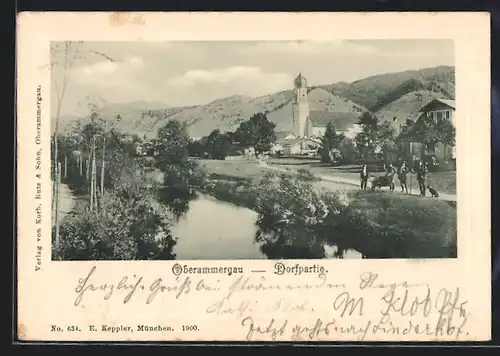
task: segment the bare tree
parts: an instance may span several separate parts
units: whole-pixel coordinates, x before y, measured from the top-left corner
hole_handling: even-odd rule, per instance
[[[114,130],[114,128],[115,124],[121,121],[121,117],[119,114],[110,122],[104,122],[105,127],[104,128],[104,132],[102,146],[102,155],[101,176],[101,183],[100,181],[101,197],[105,196],[104,195],[104,187],[105,169],[105,165],[106,143],[106,135],[108,132],[108,130]]]
[[[52,47],[51,60],[51,74],[52,82],[55,88],[56,103],[55,114],[55,127],[53,149],[53,170],[54,180],[52,206],[52,210],[55,216],[55,243],[57,249],[59,246],[59,221],[58,217],[59,213],[59,179],[60,175],[58,161],[58,147],[59,123],[60,115],[63,102],[71,75],[71,71],[79,55],[79,43],[75,43],[70,41],[65,41],[61,45],[57,43]],[[60,66],[62,69],[60,80],[56,77],[54,67]],[[58,52],[62,52],[62,56],[58,56]]]
[[[97,95],[93,95],[86,98],[86,105],[90,113],[90,125],[92,129],[86,134],[88,137],[87,147],[89,148],[89,158],[90,172],[87,174],[90,175],[90,191],[89,195],[90,201],[90,209],[93,210],[102,207],[102,201],[104,194],[104,186],[106,169],[106,153],[107,137],[115,128],[116,123],[121,122],[121,116],[119,115],[110,119],[105,119],[102,114],[107,105],[105,100],[101,97]],[[100,184],[97,183],[97,154],[98,138],[101,142],[101,155]]]
[[[57,141],[59,133],[59,124],[62,107],[70,80],[72,71],[77,61],[85,57],[89,54],[96,55],[105,58],[106,60],[113,61],[110,57],[98,52],[84,50],[82,47],[82,41],[66,41],[59,43],[54,43],[51,47],[51,64],[50,71],[56,100],[55,107],[55,126],[53,140],[53,189],[52,210],[55,216],[55,245],[57,249],[59,245],[59,185],[58,178],[60,175],[58,163],[58,145]],[[57,74],[56,69],[61,69]]]

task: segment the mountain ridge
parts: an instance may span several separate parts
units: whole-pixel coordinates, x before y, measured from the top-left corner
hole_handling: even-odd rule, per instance
[[[369,111],[386,119],[396,116],[410,118],[426,101],[438,97],[454,99],[455,91],[455,68],[450,66],[435,67],[374,75],[350,83],[340,82],[327,85],[310,86],[309,91],[310,110],[340,112],[358,112]],[[235,95],[214,100],[208,104],[180,107],[173,107],[161,102],[148,103],[144,101],[111,104],[100,112],[104,119],[109,120],[119,114],[123,120],[116,125],[122,131],[143,136],[154,137],[157,131],[167,120],[176,119],[187,124],[190,136],[195,137],[207,136],[214,128],[223,131],[233,130],[243,121],[258,112],[266,112],[270,121],[276,122],[276,131],[291,130],[293,88],[257,97]],[[61,116],[60,123],[63,132],[70,130],[75,117],[69,119]]]

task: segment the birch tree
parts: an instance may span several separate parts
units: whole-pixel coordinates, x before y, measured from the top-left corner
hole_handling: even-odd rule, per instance
[[[69,85],[71,81],[71,75],[76,63],[90,55],[94,55],[105,58],[106,60],[113,61],[111,58],[99,52],[84,49],[82,45],[84,41],[64,41],[51,44],[51,55],[50,70],[52,82],[52,93],[55,97],[54,110],[54,114],[53,155],[53,160],[52,164],[53,170],[53,187],[52,210],[55,216],[55,244],[57,249],[59,245],[59,222],[58,218],[59,212],[59,187],[58,178],[60,174],[58,167],[58,146],[57,139],[60,129],[60,123],[61,111]]]

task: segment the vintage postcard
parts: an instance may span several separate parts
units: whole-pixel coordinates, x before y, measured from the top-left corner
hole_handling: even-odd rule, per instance
[[[18,148],[17,327],[20,341],[282,341],[305,342],[334,341],[481,341],[490,339],[490,21],[488,13],[22,13],[18,16],[17,71]]]

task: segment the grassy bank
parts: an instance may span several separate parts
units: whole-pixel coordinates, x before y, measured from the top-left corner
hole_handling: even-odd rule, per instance
[[[279,177],[275,173],[274,177],[265,176],[259,185],[249,180],[227,179],[211,180],[201,191],[218,199],[254,210],[259,214],[258,224],[261,231],[260,240],[273,249],[275,258],[317,258],[319,246],[325,243],[338,246],[340,250],[357,250],[369,258],[443,258],[456,257],[456,209],[444,201],[382,192],[373,192],[351,191],[349,201],[343,201],[334,191],[320,192],[314,189],[312,182],[294,174],[286,174]],[[293,248],[295,252],[288,251]]]
[[[200,188],[200,192],[210,195],[219,200],[231,203],[235,205],[247,208],[252,210],[256,209],[258,197],[259,195],[257,186],[247,181],[214,180],[210,180],[205,186]]]
[[[354,249],[372,258],[457,258],[457,220],[456,209],[447,202],[428,198],[423,199],[415,196],[401,195],[395,195],[388,192],[360,192],[353,193],[352,201],[341,214],[337,228],[342,233],[333,238],[333,242],[342,247]]]
[[[206,171],[211,178],[220,179],[232,179],[236,181],[248,180],[250,181],[257,182],[270,172],[274,172],[274,170],[264,166],[260,166],[256,160],[203,160],[201,159],[196,161],[200,164],[200,167]]]

